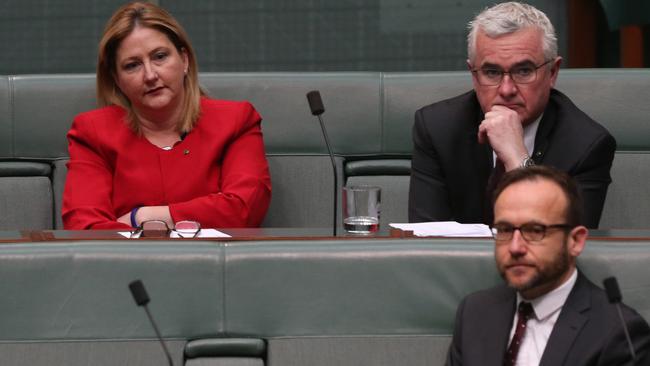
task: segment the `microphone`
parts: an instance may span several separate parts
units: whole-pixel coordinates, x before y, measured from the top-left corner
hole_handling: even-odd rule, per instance
[[[169,366],[174,366],[171,356],[169,352],[157,326],[149,310],[147,304],[151,301],[144,286],[141,280],[135,280],[130,283],[129,286],[130,291],[137,305],[144,307],[146,313],[153,327],[157,337],[162,347],[168,362]]]
[[[328,135],[321,117],[325,110],[319,91],[315,90],[307,93],[306,95],[312,114],[318,118],[325,141],[330,157],[333,169],[334,185],[334,201],[333,224],[333,236],[337,236],[337,220],[338,194],[337,188],[338,176],[334,156],[329,141]]]
[[[618,313],[624,332],[631,356],[631,362],[630,364],[634,365],[636,360],[636,356],[632,342],[628,331],[627,326],[624,320],[621,309],[620,304],[622,297],[617,281],[616,277],[611,276],[603,280],[603,284],[609,302],[615,305],[617,309]]]

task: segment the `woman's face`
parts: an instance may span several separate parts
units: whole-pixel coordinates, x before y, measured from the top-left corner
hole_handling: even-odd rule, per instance
[[[136,113],[140,118],[144,117],[149,119],[168,118],[180,109],[184,94],[184,79],[188,64],[188,58],[185,50],[179,52],[166,35],[152,28],[136,26],[132,32],[122,41],[116,51],[116,82],[123,94],[127,97]]]

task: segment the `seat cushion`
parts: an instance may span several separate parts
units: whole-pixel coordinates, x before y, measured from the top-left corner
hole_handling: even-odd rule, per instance
[[[44,230],[53,229],[54,222],[52,210],[53,204],[53,194],[50,179],[46,176],[16,176],[14,177],[0,177],[0,221],[0,230],[14,230],[18,229],[31,230]]]

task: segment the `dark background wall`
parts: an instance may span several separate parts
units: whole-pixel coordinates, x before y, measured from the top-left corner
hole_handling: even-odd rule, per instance
[[[479,11],[495,1],[471,0],[194,0],[158,0],[159,4],[171,12],[187,30],[197,52],[201,71],[407,71],[464,69],[466,56],[466,23]],[[105,23],[114,10],[126,1],[96,0],[0,0],[0,74],[95,72],[96,46]],[[566,54],[567,16],[565,2],[554,0],[529,1],[546,12],[557,27],[562,54]]]

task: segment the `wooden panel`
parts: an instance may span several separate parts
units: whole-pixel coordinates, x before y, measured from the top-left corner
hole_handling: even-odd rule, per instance
[[[621,52],[620,54],[622,67],[639,68],[643,67],[643,34],[641,26],[632,25],[630,26],[622,26],[620,29],[620,38]]]
[[[596,67],[596,17],[598,3],[594,0],[570,0],[567,2],[568,24],[568,62],[567,66],[571,68],[589,68]]]

